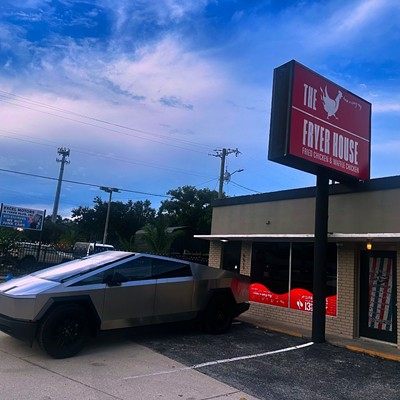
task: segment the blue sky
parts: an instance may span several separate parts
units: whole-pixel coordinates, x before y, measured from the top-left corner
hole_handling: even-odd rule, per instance
[[[239,149],[242,154],[227,156],[227,171],[234,174],[224,188],[229,197],[315,185],[315,176],[267,161],[273,69],[294,59],[372,103],[371,178],[399,175],[398,158],[400,151],[400,3],[396,0],[327,0],[321,1],[257,0],[2,0],[0,8],[0,203],[52,211],[57,181],[22,174],[58,178],[60,165],[56,160],[58,147],[70,148],[69,164],[65,166],[64,179],[89,185],[63,182],[59,208],[60,215],[69,216],[72,208],[91,204],[95,196],[108,197],[98,186],[106,186],[123,189],[112,198],[125,202],[149,199],[157,209],[168,190],[187,185],[218,190],[220,162],[214,151],[222,148]]]

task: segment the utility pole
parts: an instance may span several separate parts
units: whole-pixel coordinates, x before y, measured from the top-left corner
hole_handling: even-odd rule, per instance
[[[223,185],[225,178],[225,162],[226,158],[228,155],[233,153],[237,157],[240,153],[241,152],[237,149],[239,148],[233,149],[228,149],[224,148],[222,149],[218,149],[214,150],[214,154],[210,154],[210,155],[221,158],[220,173],[219,180],[219,184],[218,199],[221,199],[223,194]]]
[[[57,158],[56,162],[61,162],[59,175],[57,188],[56,192],[51,221],[55,223],[57,217],[60,195],[65,163],[66,164],[67,164],[71,163],[65,158],[69,157],[70,151],[70,149],[61,147],[59,148],[58,149],[58,154],[62,156],[61,160]]]
[[[115,192],[120,192],[120,190],[115,188],[105,187],[100,187],[100,189],[108,193],[109,193],[109,198],[107,210],[105,226],[102,244],[106,244],[107,237],[108,231],[109,220],[111,203],[112,197],[112,193]]]

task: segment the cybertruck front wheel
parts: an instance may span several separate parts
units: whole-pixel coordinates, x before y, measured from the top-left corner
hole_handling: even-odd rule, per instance
[[[39,344],[44,351],[54,358],[59,359],[71,357],[75,355],[82,350],[89,333],[89,321],[87,313],[82,306],[74,304],[64,304],[58,306],[49,312],[39,326],[38,337]]]

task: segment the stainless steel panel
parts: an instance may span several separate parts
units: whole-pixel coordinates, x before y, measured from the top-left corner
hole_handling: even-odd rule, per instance
[[[157,318],[161,316],[171,316],[175,315],[175,319],[179,320],[179,313],[193,312],[193,291],[194,283],[192,277],[181,277],[183,278],[165,279],[161,279],[157,280],[154,315]]]
[[[33,320],[35,315],[35,310],[34,312],[35,304],[35,297],[31,298],[20,296],[9,296],[4,294],[0,294],[0,314],[13,318],[17,319],[26,320]]]
[[[144,280],[146,281],[126,282],[121,284],[121,286],[110,287],[106,287],[105,292],[104,305],[101,328],[108,329],[120,328],[138,325],[142,319],[147,322],[153,317],[154,311],[154,304],[156,288],[156,280]]]

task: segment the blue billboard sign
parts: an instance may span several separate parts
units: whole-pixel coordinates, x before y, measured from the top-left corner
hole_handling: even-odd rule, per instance
[[[0,216],[0,226],[5,227],[24,229],[28,229],[40,231],[42,230],[45,216],[45,210],[38,210],[25,208],[2,204]]]

